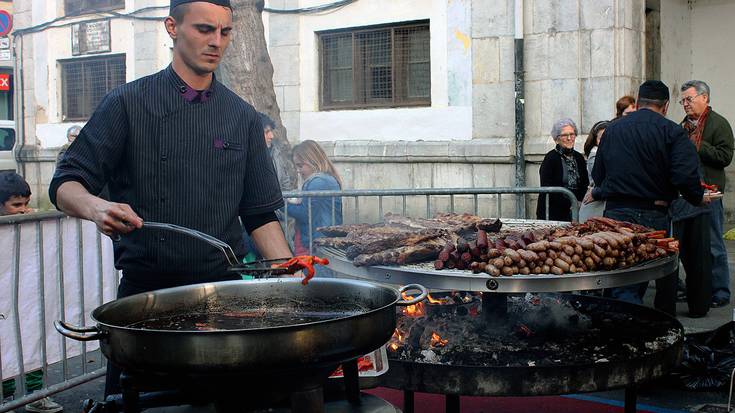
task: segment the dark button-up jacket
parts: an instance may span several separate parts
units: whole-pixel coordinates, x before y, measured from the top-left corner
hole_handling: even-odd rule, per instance
[[[682,127],[651,110],[642,109],[617,120],[609,125],[599,147],[592,174],[596,187],[593,193],[596,199],[604,199],[642,204],[659,200],[670,202],[676,198],[679,192],[686,200],[695,205],[701,204],[703,192],[700,182],[696,150]]]
[[[257,215],[274,211],[283,205],[277,178],[264,141],[262,128],[255,109],[214,79],[208,91],[197,92],[188,87],[170,67],[162,71],[121,86],[107,95],[59,163],[49,190],[52,202],[56,203],[56,192],[61,183],[72,180],[79,182],[96,195],[108,184],[111,201],[129,204],[143,220],[176,224],[198,230],[227,242],[239,256],[243,254],[241,228],[238,216]],[[143,228],[125,236],[114,246],[116,263],[125,276],[148,283],[160,282],[160,286],[178,285],[210,280],[225,276],[227,263],[223,254],[208,244],[180,234]]]

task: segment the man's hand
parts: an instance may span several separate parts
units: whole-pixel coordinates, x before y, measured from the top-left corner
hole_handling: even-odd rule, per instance
[[[594,201],[594,199],[592,195],[592,187],[589,187],[583,199],[583,204],[588,204]]]
[[[134,230],[142,227],[143,221],[132,209],[129,205],[125,204],[109,202],[98,198],[100,200],[94,203],[90,219],[95,222],[99,230],[106,235],[113,237],[117,234],[126,234]]]
[[[706,192],[705,193],[702,199],[701,206],[707,206],[715,199],[720,197],[714,197],[710,194]]]
[[[62,184],[57,191],[57,204],[60,210],[68,215],[92,221],[96,224],[99,230],[112,238],[117,234],[125,234],[142,227],[143,221],[132,209],[129,205],[111,202],[102,199],[89,193],[85,187],[76,181],[69,181]]]

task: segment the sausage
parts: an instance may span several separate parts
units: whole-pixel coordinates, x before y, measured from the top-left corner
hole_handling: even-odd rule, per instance
[[[555,260],[550,257],[544,261],[545,266],[546,265],[549,266],[553,266],[554,261]]]
[[[561,250],[563,246],[558,242],[549,242],[549,248],[553,250]]]
[[[499,269],[505,266],[505,260],[502,258],[496,258],[489,263]]]
[[[580,256],[576,254],[575,254],[571,256],[572,262],[577,265],[581,263],[582,261]]]
[[[508,256],[504,256],[506,257],[503,257],[504,261],[504,266],[511,266],[513,264],[513,260]]]
[[[582,246],[580,245],[576,245],[574,248],[574,253],[581,256],[583,254],[584,250]]]
[[[564,253],[560,253],[559,256],[559,258],[566,262],[567,264],[571,264],[573,263],[572,258]]]
[[[537,266],[531,271],[535,274],[539,274],[543,273],[543,267],[541,266]]]
[[[552,259],[556,259],[558,256],[557,252],[555,250],[551,249],[547,251],[547,253],[548,257]]]
[[[606,252],[605,249],[600,246],[595,244],[593,248],[593,251],[595,255],[601,258],[603,258],[606,256]]]
[[[501,275],[501,271],[495,266],[493,264],[489,264],[485,266],[485,272],[489,274],[490,276],[497,277]]]
[[[523,267],[519,269],[520,274],[525,275],[529,275],[530,273],[530,271],[528,267]]]
[[[601,263],[602,259],[602,258],[593,253],[590,256],[595,264],[598,265]]]
[[[491,258],[496,258],[500,256],[501,255],[501,251],[495,248],[490,248],[487,253],[488,257]]]
[[[467,241],[464,238],[460,237],[457,241],[457,250],[461,253],[463,253],[469,250],[469,245]]]
[[[518,263],[521,259],[521,255],[516,251],[512,249],[507,249],[504,253],[506,256],[511,258],[513,262]]]
[[[610,268],[614,266],[616,262],[615,258],[607,257],[605,258],[604,258],[602,262],[603,264],[606,268]]]
[[[442,260],[437,260],[434,262],[434,266],[435,270],[442,270],[444,267],[444,261]]]
[[[571,264],[569,268],[569,272],[571,273],[575,273],[577,272],[577,268],[575,264]]]
[[[509,266],[504,266],[501,270],[502,275],[505,276],[511,276],[513,275],[513,271],[511,267]]]
[[[519,267],[515,265],[514,265],[510,268],[512,269],[512,273],[514,274],[518,274],[519,272]]]
[[[551,266],[547,265],[543,265],[542,267],[541,265],[541,273],[546,274],[550,273],[551,269]]]
[[[570,267],[569,263],[560,258],[558,258],[554,260],[554,264],[556,268],[557,267],[561,269],[565,272],[568,272]]]
[[[549,246],[549,242],[545,240],[541,240],[543,241],[538,241],[527,245],[526,249],[532,251],[537,252],[541,252],[545,251],[550,248]]]
[[[481,272],[484,267],[484,265],[481,267],[479,262],[474,261],[470,263],[469,268],[473,273],[477,273]]]
[[[560,268],[556,266],[552,266],[554,267],[551,267],[551,272],[556,275],[563,275],[564,273],[564,271]]]
[[[523,259],[522,259],[517,263],[517,267],[519,268],[523,268],[528,266],[528,263]]]
[[[590,239],[594,244],[604,248],[607,247],[608,243],[604,238],[600,237],[599,237],[596,232],[595,234],[590,234],[586,235],[586,238]]]
[[[544,260],[547,258],[547,255],[545,251],[542,251],[537,253],[538,257],[538,259],[543,261]]]
[[[577,240],[577,244],[582,248],[585,250],[591,250],[593,247],[594,243],[590,240],[586,238],[578,238]]]
[[[593,271],[596,266],[594,261],[591,257],[587,257],[584,259],[584,263],[587,268]]]

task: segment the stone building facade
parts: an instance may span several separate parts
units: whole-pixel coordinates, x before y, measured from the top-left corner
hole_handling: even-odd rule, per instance
[[[283,122],[292,143],[307,139],[318,140],[340,168],[346,188],[364,189],[446,187],[502,187],[515,185],[514,32],[523,32],[525,89],[525,154],[527,186],[538,185],[537,165],[553,144],[548,132],[556,118],[571,117],[585,133],[596,121],[613,117],[616,98],[633,93],[642,80],[658,76],[670,86],[674,97],[682,81],[700,77],[713,87],[713,107],[735,122],[735,91],[727,76],[735,66],[733,55],[719,52],[735,34],[729,18],[735,17],[735,3],[718,0],[611,0],[589,1],[565,0],[361,0],[315,12],[313,8],[329,6],[331,0],[266,0],[266,8],[290,13],[264,12],[265,31],[274,68],[274,84]],[[160,21],[110,17],[109,44],[105,51],[88,54],[74,53],[72,24],[20,35],[23,101],[20,130],[25,139],[21,152],[22,170],[42,195],[53,170],[56,148],[62,144],[67,126],[85,121],[79,115],[68,117],[68,64],[113,56],[122,56],[126,82],[163,68],[171,58],[171,44]],[[16,27],[25,29],[63,16],[70,3],[85,3],[81,0],[16,0]],[[110,0],[112,10],[141,17],[164,16],[167,0]],[[95,16],[85,15],[64,19],[64,23],[87,22]],[[684,112],[672,103],[670,119],[680,120]],[[735,198],[726,197],[726,205],[735,205]],[[387,48],[379,55],[380,43]],[[584,136],[577,138],[580,149]]]

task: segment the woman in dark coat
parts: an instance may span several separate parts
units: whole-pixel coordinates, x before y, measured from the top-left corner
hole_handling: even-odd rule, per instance
[[[541,187],[565,187],[575,194],[577,200],[581,202],[589,185],[589,180],[586,168],[586,161],[582,154],[573,149],[578,131],[575,123],[569,117],[558,121],[554,124],[551,134],[556,144],[555,148],[546,154],[539,171]],[[571,221],[571,203],[567,197],[561,194],[550,194],[549,199],[548,219],[546,215],[546,194],[540,194],[538,201],[536,214],[538,219],[544,220]]]

